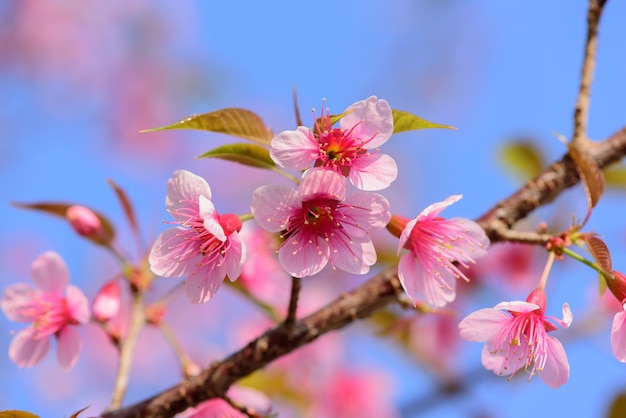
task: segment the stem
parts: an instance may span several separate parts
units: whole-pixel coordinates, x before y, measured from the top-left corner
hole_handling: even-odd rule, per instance
[[[297,277],[292,277],[292,283],[290,299],[287,315],[285,320],[285,324],[291,326],[294,324],[296,317],[297,307],[299,295],[301,288],[301,279]]]
[[[544,290],[547,282],[547,279],[551,270],[553,263],[555,259],[555,254],[552,250],[549,253],[548,259],[544,268],[540,281],[537,287],[543,290]]]
[[[562,248],[562,252],[572,258],[588,266],[595,270],[602,275],[606,279],[610,280],[613,278],[609,274],[602,269],[595,263],[591,261],[576,253],[568,248]]]
[[[162,333],[172,348],[175,354],[179,361],[182,370],[185,377],[190,376],[189,371],[194,364],[190,357],[184,350],[170,326],[163,322],[159,324],[159,328]],[[200,370],[198,367],[198,371]]]
[[[127,336],[120,342],[120,355],[117,373],[112,398],[109,406],[107,410],[112,411],[120,408],[127,389],[134,350],[139,334],[145,322],[143,297],[145,292],[139,289],[132,288],[133,297],[130,324]]]

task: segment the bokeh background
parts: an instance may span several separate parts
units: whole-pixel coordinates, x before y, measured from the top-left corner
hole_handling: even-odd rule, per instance
[[[323,99],[334,114],[371,95],[386,99],[392,106],[459,129],[418,131],[396,135],[383,148],[398,161],[400,177],[385,193],[395,212],[412,217],[430,203],[461,192],[465,197],[445,214],[475,218],[520,186],[524,178],[505,163],[502,150],[513,141],[530,144],[548,164],[566,151],[555,135],[571,136],[585,32],[586,2],[582,0],[531,1],[457,0],[216,2],[114,1],[0,1],[0,288],[29,280],[30,263],[38,254],[51,249],[65,257],[73,279],[92,301],[102,284],[118,273],[113,257],[75,235],[65,223],[46,215],[14,208],[9,202],[65,201],[85,204],[106,214],[117,227],[119,242],[132,260],[141,258],[107,178],[126,189],[139,215],[144,250],[163,228],[165,184],[174,170],[184,168],[204,176],[212,187],[215,204],[221,212],[248,213],[250,193],[261,184],[284,181],[270,173],[195,156],[233,139],[223,135],[194,131],[139,133],[141,129],[164,125],[187,116],[228,107],[242,107],[256,111],[275,132],[295,127],[291,88],[296,88],[303,121],[311,124],[310,108],[321,109]],[[597,417],[605,415],[614,399],[626,389],[626,366],[613,359],[610,346],[610,320],[616,304],[599,296],[595,272],[568,259],[556,266],[549,282],[548,313],[560,317],[560,306],[567,301],[573,306],[574,327],[556,334],[564,343],[572,367],[569,382],[558,390],[547,388],[537,376],[528,384],[524,375],[509,382],[482,369],[479,344],[460,342],[455,337],[456,322],[473,309],[494,305],[504,299],[525,299],[541,274],[545,253],[527,247],[495,246],[492,255],[474,271],[475,286],[462,287],[463,302],[455,306],[458,314],[411,317],[401,311],[403,330],[385,339],[376,335],[383,320],[361,324],[323,338],[282,367],[298,376],[307,395],[302,399],[279,388],[288,381],[277,364],[273,380],[259,376],[253,383],[270,393],[281,416],[355,416],[346,405],[353,404],[375,416],[422,417],[465,416],[490,417],[555,416]],[[6,355],[12,331],[23,327],[0,319],[0,409],[24,409],[46,416],[67,416],[90,404],[87,414],[96,415],[108,404],[117,360],[114,349],[96,326],[83,327],[84,350],[74,370],[61,372],[53,353],[33,369],[18,369]],[[267,327],[261,313],[230,289],[222,289],[214,300],[202,306],[190,306],[181,296],[172,305],[167,318],[193,359],[202,366],[232,352]],[[624,125],[626,88],[626,4],[610,0],[601,25],[596,77],[593,88],[589,136],[604,139]],[[175,357],[158,331],[146,328],[140,340],[126,403],[135,402],[176,383],[181,378]],[[614,268],[625,271],[626,224],[623,217],[626,195],[618,188],[609,188],[587,226],[601,233],[613,252]],[[584,217],[585,199],[580,185],[531,217],[522,227],[533,228],[544,220],[556,230],[567,227],[573,216]],[[309,312],[367,277],[338,278],[325,274],[305,281],[303,312]],[[165,290],[174,283],[163,279],[157,286]]]

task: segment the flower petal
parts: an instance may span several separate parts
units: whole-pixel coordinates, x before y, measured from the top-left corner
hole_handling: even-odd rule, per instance
[[[393,119],[391,107],[385,100],[379,99],[375,96],[371,96],[366,99],[355,103],[350,106],[345,110],[350,112],[339,121],[341,129],[348,130],[352,129],[352,135],[366,141],[372,139],[364,145],[366,149],[374,149],[382,145],[389,139],[393,132]]]
[[[339,201],[344,201],[347,191],[347,185],[344,177],[333,170],[321,168],[314,168],[308,170],[304,173],[298,190],[301,200],[305,201],[322,196]]]
[[[17,364],[20,367],[31,367],[40,362],[50,349],[50,341],[49,337],[39,339],[33,338],[36,333],[33,328],[27,328],[17,333],[9,347],[9,356],[13,362]]]
[[[204,220],[203,225],[206,230],[223,243],[227,238],[223,228],[219,221],[218,214],[212,202],[208,199],[203,196],[200,196],[199,201],[199,213],[200,217]]]
[[[68,309],[71,317],[79,323],[84,324],[89,322],[90,318],[90,307],[88,299],[78,287],[72,285],[68,285],[66,293],[66,300]]]
[[[246,257],[246,248],[241,239],[238,233],[234,232],[228,237],[229,243],[229,247],[224,256],[222,263],[225,271],[231,282],[236,280],[241,275]]]
[[[2,299],[0,299],[0,307],[9,320],[19,322],[32,322],[37,318],[37,314],[31,309],[23,309],[31,304],[35,299],[38,292],[36,289],[29,285],[24,283],[18,283],[6,288],[3,293]]]
[[[460,336],[465,340],[479,342],[485,342],[492,338],[501,328],[503,325],[512,320],[512,316],[500,310],[492,308],[484,308],[470,314],[459,323]]]
[[[74,366],[80,354],[83,344],[82,338],[79,332],[74,327],[66,326],[59,331],[57,345],[57,357],[61,367],[64,370],[68,370]]]
[[[280,263],[287,272],[293,276],[301,278],[314,275],[323,269],[329,261],[329,247],[327,242],[320,237],[312,237],[316,242],[300,243],[297,236],[291,238],[297,243],[286,242],[281,246],[278,253]]]
[[[442,307],[455,299],[455,294],[456,280],[452,274],[443,273],[441,277],[446,285],[442,285],[433,277],[431,277],[413,253],[407,253],[401,257],[398,266],[398,273],[401,284],[409,297],[415,302],[419,300],[419,295],[423,295],[423,299],[429,304],[436,307]]]
[[[369,237],[364,238],[354,237],[350,241],[344,240],[332,240],[330,244],[332,249],[331,256],[332,262],[335,267],[347,272],[357,274],[364,274],[368,272],[371,265],[376,264],[377,256],[373,243]]]
[[[611,340],[612,349],[614,354],[618,361],[622,362],[626,362],[626,311],[622,311],[615,314],[612,325]]]
[[[497,309],[509,311],[521,313],[526,313],[535,311],[540,309],[540,307],[533,303],[522,301],[511,301],[509,302],[502,302],[496,305],[493,309]]]
[[[359,189],[371,191],[386,189],[397,177],[398,172],[397,165],[394,159],[388,155],[377,153],[371,153],[369,154],[363,154],[360,158],[356,158],[350,168],[349,177],[351,183]]]
[[[152,248],[149,257],[150,269],[156,274],[163,277],[179,277],[191,273],[201,261],[201,257],[199,249],[199,241],[188,238],[197,234],[184,228],[177,227],[168,229],[159,235]]]
[[[425,208],[417,217],[418,221],[422,221],[424,217],[425,218],[430,219],[437,217],[441,211],[443,211],[445,208],[458,201],[464,196],[461,195],[452,195],[447,198],[443,201],[434,203]]]
[[[66,264],[58,253],[51,251],[47,251],[36,258],[31,265],[31,274],[36,286],[45,293],[58,295],[62,295],[69,282],[69,273]]]
[[[225,277],[224,269],[215,267],[214,265],[206,265],[195,272],[189,275],[185,285],[185,291],[188,298],[191,302],[197,304],[206,302],[212,298],[218,291]]]
[[[277,185],[266,185],[258,188],[254,191],[251,204],[251,211],[258,224],[265,229],[271,232],[278,232],[285,229],[287,221],[293,210],[301,206],[297,191],[285,186]]]
[[[391,214],[389,211],[389,203],[385,197],[377,193],[361,192],[356,192],[346,198],[345,203],[350,206],[350,209],[345,211],[345,216],[352,220],[342,224],[344,228],[348,232],[350,236],[367,236],[370,230],[384,228],[389,222],[391,218]]]
[[[211,200],[211,190],[205,179],[186,170],[178,170],[173,173],[173,177],[169,179],[167,185],[166,206],[169,212],[175,212],[182,208],[188,208],[193,211],[197,211],[199,198],[201,195]],[[187,217],[171,213],[175,220],[180,221],[185,221]]]
[[[539,375],[547,385],[553,388],[558,388],[568,381],[570,369],[566,353],[560,341],[554,337],[548,336],[547,339],[547,347],[548,353],[545,365],[543,370],[539,371]]]
[[[303,127],[299,127],[294,131],[287,130],[280,133],[273,138],[271,142],[270,156],[275,163],[283,167],[299,170],[303,170],[307,168],[318,158],[319,150],[319,145],[315,139],[312,132],[307,128]]]

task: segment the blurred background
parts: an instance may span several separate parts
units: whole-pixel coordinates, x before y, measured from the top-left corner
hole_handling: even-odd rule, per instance
[[[443,215],[476,218],[523,183],[529,173],[512,164],[512,156],[527,151],[537,166],[545,166],[566,152],[556,135],[571,136],[585,32],[587,1],[420,0],[319,2],[115,1],[0,1],[0,287],[30,281],[30,262],[43,251],[55,250],[66,260],[72,279],[92,301],[101,286],[120,272],[113,257],[74,234],[67,224],[50,216],[13,207],[10,202],[60,201],[84,204],[105,214],[116,226],[119,244],[129,258],[138,262],[165,226],[165,183],[174,170],[185,168],[205,177],[212,187],[214,203],[220,212],[247,213],[252,190],[269,182],[286,182],[272,173],[196,156],[233,139],[223,135],[196,131],[138,132],[196,114],[233,106],[254,110],[275,132],[296,127],[291,92],[295,86],[304,123],[312,125],[311,108],[321,110],[323,98],[333,114],[371,95],[386,99],[392,106],[459,129],[414,131],[394,136],[382,149],[396,159],[400,176],[385,193],[395,212],[411,218],[429,204],[457,193],[465,197]],[[506,300],[524,300],[539,279],[546,256],[541,249],[499,244],[472,273],[473,284],[461,287],[454,314],[414,315],[393,308],[373,319],[327,336],[246,382],[270,395],[280,416],[358,416],[437,417],[452,416],[497,417],[548,416],[606,416],[613,401],[626,390],[626,366],[614,360],[610,345],[610,323],[620,305],[599,294],[596,273],[570,259],[556,265],[548,283],[548,314],[560,317],[562,303],[569,302],[575,315],[573,328],[555,333],[563,342],[571,364],[569,383],[554,391],[535,377],[529,384],[523,373],[509,382],[484,370],[480,363],[481,344],[462,342],[456,336],[456,323],[470,311]],[[19,369],[6,355],[13,332],[24,325],[0,318],[0,409],[23,409],[45,416],[67,416],[90,404],[86,416],[98,414],[109,403],[116,367],[116,351],[96,325],[80,327],[85,343],[78,364],[70,371],[62,372],[53,352],[32,369]],[[182,295],[172,303],[166,318],[195,362],[204,366],[238,349],[269,326],[262,313],[230,288],[224,288],[205,305],[191,306]],[[609,1],[602,21],[588,135],[602,140],[625,125],[626,3]],[[147,327],[141,335],[126,403],[134,403],[177,383],[181,375],[174,355],[159,331]],[[625,271],[626,224],[623,220],[626,195],[619,185],[609,187],[587,226],[601,234],[612,251],[615,269]],[[524,222],[521,228],[534,229],[542,220],[557,231],[586,214],[584,192],[579,185]],[[310,312],[368,277],[337,277],[327,271],[305,281],[301,314]],[[111,179],[127,191],[139,216],[143,240],[139,251],[107,179]],[[157,280],[155,296],[174,285],[175,280]],[[303,389],[300,394],[287,390],[294,381]],[[380,236],[381,246],[394,245],[391,238]],[[275,282],[288,292],[288,280]]]

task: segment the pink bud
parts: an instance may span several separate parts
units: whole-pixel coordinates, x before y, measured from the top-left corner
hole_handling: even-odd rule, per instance
[[[120,309],[121,301],[121,289],[118,280],[112,280],[105,284],[101,289],[96,297],[93,307],[93,312],[95,317],[98,321],[105,322],[111,319],[117,315]]]
[[[626,275],[622,273],[617,271],[613,271],[613,279],[606,279],[607,286],[613,294],[622,304],[626,302]]]
[[[66,217],[75,231],[82,236],[92,238],[99,236],[102,232],[102,223],[95,213],[90,209],[86,207],[78,205],[70,206],[66,211]]]
[[[531,292],[527,298],[526,302],[532,303],[540,307],[541,313],[545,312],[546,306],[546,296],[544,290],[541,288],[536,288]]]

